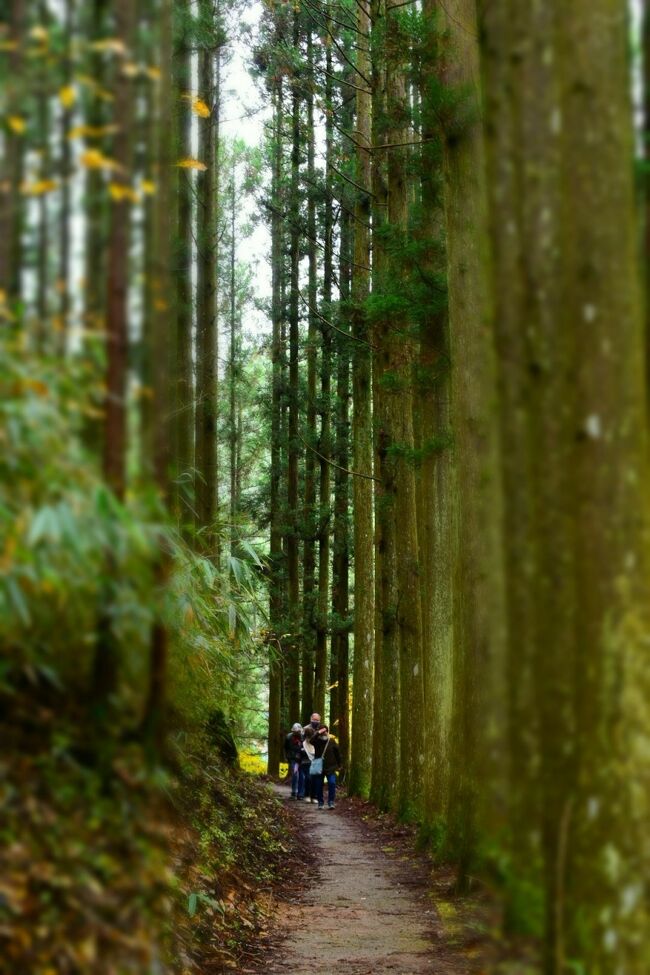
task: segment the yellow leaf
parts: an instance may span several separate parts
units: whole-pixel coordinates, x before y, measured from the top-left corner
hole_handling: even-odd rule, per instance
[[[68,132],[68,139],[73,140],[81,138],[100,138],[108,135],[113,134],[119,130],[119,126],[115,125],[108,125],[100,127],[84,125],[78,125]]]
[[[128,78],[134,78],[138,76],[140,72],[140,68],[139,65],[133,62],[128,62],[123,64],[121,71],[122,75]]]
[[[198,116],[204,118],[209,118],[211,114],[211,109],[202,99],[197,97],[192,100],[192,111]]]
[[[21,185],[20,190],[23,195],[30,196],[41,196],[51,192],[57,189],[59,184],[55,179],[44,179],[31,182],[24,181]]]
[[[14,51],[18,49],[18,44],[16,41],[4,40],[0,42],[0,52],[10,52]]]
[[[184,158],[175,165],[180,168],[197,170],[200,171],[206,171],[208,167],[206,164],[193,158]]]
[[[59,99],[63,107],[67,109],[71,108],[74,104],[76,100],[76,90],[72,85],[68,85],[60,89],[59,94]]]
[[[36,25],[30,30],[29,35],[30,39],[44,44],[48,43],[49,37],[47,29],[41,25]]]
[[[75,140],[86,136],[88,127],[84,125],[78,125],[72,129],[68,132],[67,137],[70,140]]]
[[[24,133],[26,130],[27,124],[25,119],[21,116],[9,116],[7,120],[9,127],[14,133],[19,135]]]
[[[149,79],[153,81],[157,81],[161,79],[162,75],[161,71],[158,67],[152,66],[146,67],[146,74]]]
[[[110,53],[122,56],[126,53],[126,46],[122,40],[118,38],[109,38],[93,42],[90,46],[91,49],[97,51]]]
[[[94,169],[117,170],[121,168],[119,164],[107,157],[100,151],[96,149],[89,149],[83,153],[80,159],[81,165],[88,169]]]
[[[151,180],[142,180],[141,185],[141,191],[146,195],[154,195],[157,191],[157,187],[155,183]]]
[[[139,202],[139,195],[133,188],[126,184],[112,183],[109,186],[109,192],[112,199],[116,202],[120,202],[127,201],[135,203]]]
[[[101,87],[94,78],[79,73],[76,78],[79,83],[91,89],[95,94],[99,98],[106,101],[113,101],[114,99],[111,93]]]

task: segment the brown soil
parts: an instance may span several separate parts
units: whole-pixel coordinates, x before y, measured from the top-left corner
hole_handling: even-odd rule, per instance
[[[307,890],[301,890],[304,868],[300,855],[296,861],[297,890],[289,890],[280,898],[270,942],[266,946],[263,970],[268,975],[418,975],[471,975],[485,970],[474,939],[455,938],[442,918],[432,897],[431,874],[427,860],[414,854],[410,838],[377,830],[376,825],[364,823],[354,805],[344,800],[334,810],[319,811],[315,805],[290,801],[287,787],[273,786],[291,813],[298,836],[308,839],[316,855],[316,865],[308,868],[312,878]]]

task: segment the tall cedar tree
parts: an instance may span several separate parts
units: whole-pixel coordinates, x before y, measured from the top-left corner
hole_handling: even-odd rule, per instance
[[[362,41],[358,46],[356,71],[356,116],[355,179],[357,190],[354,208],[354,258],[351,287],[352,307],[352,329],[355,340],[353,353],[352,438],[353,469],[357,475],[353,480],[354,555],[354,642],[352,732],[349,786],[351,793],[366,797],[369,793],[372,752],[374,653],[374,574],[373,500],[372,365],[370,334],[367,317],[367,302],[370,284],[371,152],[370,29],[370,8],[366,2],[357,4],[357,29]]]
[[[219,187],[219,123],[221,107],[220,47],[222,42],[220,18],[211,0],[202,0],[199,8],[200,30],[199,69],[198,76],[200,97],[208,107],[209,114],[200,120],[199,137],[199,154],[206,171],[199,173],[197,193],[197,290],[195,456],[196,475],[195,494],[196,525],[205,548],[219,564],[217,439],[218,419],[218,351],[217,286]]]

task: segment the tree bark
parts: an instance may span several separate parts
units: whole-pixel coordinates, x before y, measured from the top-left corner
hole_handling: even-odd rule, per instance
[[[574,502],[576,587],[575,642],[575,730],[577,778],[564,781],[566,803],[573,801],[568,829],[567,900],[558,964],[578,957],[587,970],[610,975],[622,969],[638,973],[647,967],[647,917],[639,903],[631,912],[621,906],[620,881],[647,877],[647,804],[640,804],[630,776],[643,746],[628,695],[648,694],[647,651],[647,426],[643,327],[633,175],[634,141],[628,65],[628,8],[624,0],[577,0],[558,22],[558,55],[562,92],[562,329],[574,332],[575,413],[572,420],[573,450],[569,482]],[[608,867],[613,843],[623,863],[620,878]]]
[[[460,100],[453,117],[448,119],[445,134],[445,209],[448,251],[449,311],[452,370],[452,413],[456,446],[458,518],[458,559],[454,600],[454,683],[451,734],[451,786],[448,819],[448,851],[458,863],[458,887],[466,887],[475,860],[479,836],[492,795],[482,784],[499,781],[499,740],[492,736],[501,726],[488,721],[502,702],[503,694],[498,678],[504,656],[505,616],[501,526],[501,486],[499,464],[497,400],[492,301],[489,271],[488,213],[482,125],[477,16],[474,0],[451,0],[443,5],[448,47],[444,81]]]
[[[377,669],[380,683],[374,709],[375,721],[379,720],[377,749],[373,753],[371,797],[382,809],[396,811],[398,803],[400,732],[399,700],[400,662],[397,614],[398,595],[397,572],[397,529],[392,501],[395,491],[395,466],[387,463],[391,423],[387,390],[391,365],[387,335],[391,325],[383,308],[374,318],[372,336],[375,349],[373,367],[373,397],[376,446],[375,475],[378,479],[375,503],[376,547],[375,644],[381,655],[381,662]],[[378,295],[386,294],[390,264],[387,250],[388,198],[386,151],[374,150],[372,155],[373,237],[372,288]],[[372,10],[372,50],[373,94],[372,98],[373,146],[387,143],[386,14],[384,0],[376,0]]]
[[[5,135],[4,156],[2,162],[2,184],[4,188],[0,196],[0,290],[4,291],[9,306],[15,306],[21,295],[22,233],[23,203],[19,192],[24,166],[24,135],[9,130]],[[9,74],[5,100],[11,112],[19,113],[20,85],[27,13],[25,0],[11,0],[8,12],[10,39],[18,45],[8,55]]]
[[[126,485],[126,408],[129,336],[128,331],[128,301],[131,235],[131,202],[127,199],[111,199],[107,260],[106,323],[107,363],[106,380],[104,456],[103,469],[107,483],[120,500],[124,497]],[[113,141],[113,157],[125,179],[131,178],[134,158],[133,137],[134,103],[131,80],[120,71],[114,81],[114,113],[121,123]],[[128,50],[132,42],[135,23],[135,12],[129,0],[118,0],[114,10],[116,33]]]
[[[389,531],[394,537],[397,595],[395,609],[397,622],[400,669],[400,742],[398,814],[405,819],[417,819],[421,815],[425,744],[422,735],[414,740],[411,730],[414,723],[424,725],[424,689],[421,605],[420,601],[414,448],[412,376],[414,356],[413,328],[405,306],[391,315],[381,339],[386,359],[383,426],[384,455],[382,475],[386,490],[384,501],[391,523]],[[409,141],[409,113],[405,72],[409,46],[397,12],[402,0],[388,0],[386,7],[386,43],[387,143],[399,145]],[[387,152],[388,216],[392,247],[403,248],[408,236],[410,190],[406,149],[394,148]],[[409,269],[399,268],[397,278],[392,268],[389,287],[397,292],[398,282]]]
[[[88,333],[97,335],[105,331],[106,301],[105,285],[106,275],[106,246],[108,219],[109,215],[103,176],[101,172],[91,169],[85,178],[85,274],[84,326]],[[95,51],[90,56],[90,73],[99,88],[89,95],[89,104],[87,112],[87,124],[93,129],[103,129],[107,123],[106,103],[98,92],[100,88],[107,88],[105,60],[101,52]],[[109,5],[108,0],[94,0],[87,13],[88,17],[86,28],[88,38],[93,42],[99,41],[105,36]],[[101,150],[105,150],[105,138],[94,143]]]
[[[331,465],[325,458],[331,458],[331,373],[332,335],[331,330],[321,319],[320,394],[319,410],[320,416],[320,428],[319,451],[321,455],[319,479],[318,540],[318,606],[315,657],[314,709],[324,715],[327,678],[327,645],[328,629],[331,514]],[[326,51],[325,118],[325,193],[323,223],[324,240],[322,317],[329,321],[332,313],[333,237],[332,184],[331,168],[333,147],[332,100],[332,63],[331,46]]]
[[[287,535],[287,559],[290,643],[287,649],[287,678],[288,704],[291,724],[295,721],[300,713],[300,658],[299,641],[301,628],[300,622],[299,521],[299,463],[301,452],[299,433],[299,358],[300,346],[299,323],[299,297],[301,248],[299,191],[300,187],[300,116],[301,98],[299,77],[295,74],[292,80],[291,116],[292,122],[291,172],[290,185],[290,257],[291,265],[289,289],[289,377],[288,492],[287,496],[289,529]],[[294,10],[293,39],[294,48],[298,49],[300,42],[300,12]],[[318,709],[318,697],[314,705]]]
[[[210,108],[210,116],[200,120],[199,141],[199,154],[208,171],[199,174],[197,198],[197,248],[198,252],[197,305],[195,448],[196,484],[196,528],[203,536],[203,545],[215,563],[219,565],[218,500],[218,462],[217,447],[218,425],[218,277],[217,272],[218,252],[219,164],[220,58],[212,0],[202,0],[200,14],[206,38],[199,54],[199,78],[200,96]]]
[[[423,146],[420,198],[421,220],[419,230],[423,248],[420,267],[425,284],[425,308],[421,325],[417,390],[417,413],[419,418],[421,465],[419,473],[420,493],[418,532],[422,578],[421,592],[425,691],[425,730],[427,741],[424,794],[425,830],[437,843],[442,833],[448,797],[448,736],[451,701],[451,666],[453,649],[452,602],[452,582],[455,562],[453,517],[454,475],[450,409],[450,362],[448,318],[445,295],[441,294],[445,275],[444,214],[442,195],[442,151],[435,95],[440,53],[440,25],[435,0],[424,0],[423,11],[425,19],[420,86],[421,135]]]
[[[349,517],[350,483],[346,470],[349,466],[349,440],[350,372],[349,341],[340,336],[338,340],[336,395],[336,448],[334,454],[338,467],[335,471],[332,606],[333,623],[331,657],[337,663],[332,682],[337,688],[336,711],[331,713],[331,723],[338,738],[343,767],[347,768],[349,763],[350,741],[349,713],[350,709],[349,672],[349,564],[350,560]],[[339,280],[341,324],[346,320],[350,297],[352,237],[351,215],[341,212]],[[344,127],[352,123],[352,117],[344,118]]]
[[[280,641],[283,631],[284,589],[284,564],[281,494],[282,468],[283,361],[282,342],[282,319],[283,313],[282,292],[283,264],[281,195],[282,177],[282,79],[274,80],[271,92],[273,115],[271,210],[271,261],[272,283],[271,309],[272,325],[272,346],[271,351],[272,387],[270,494],[269,595],[270,632],[267,639],[269,656],[269,727],[267,772],[271,775],[278,775],[281,752],[282,648]]]
[[[354,551],[354,644],[351,749],[349,788],[351,794],[367,797],[370,789],[373,733],[374,629],[374,576],[373,483],[369,478],[355,477],[353,483]],[[356,96],[356,158],[355,181],[363,188],[356,196],[354,208],[354,263],[352,269],[352,332],[355,337],[352,366],[353,403],[352,426],[353,469],[360,473],[371,474],[373,465],[372,392],[372,362],[366,304],[370,285],[370,267],[371,173],[371,155],[367,148],[371,143],[371,94],[360,84]],[[357,70],[367,78],[370,74],[369,47],[371,24],[369,3],[364,0],[357,5],[357,28],[366,39],[358,48]]]
[[[316,189],[314,95],[316,84],[313,45],[313,31],[309,29],[307,38],[308,48],[308,63],[312,82],[307,91],[307,226],[309,274],[307,295],[308,299],[307,378],[306,436],[310,446],[315,448],[317,441],[316,418],[316,364],[318,331],[316,313],[318,298],[317,292],[318,278],[316,228]],[[303,634],[302,663],[302,719],[305,724],[314,710],[314,679],[316,628],[315,552],[316,532],[316,483],[315,474],[316,458],[313,450],[307,449],[305,457],[305,477],[303,519]]]
[[[177,205],[177,222],[175,238],[175,300],[176,320],[175,333],[176,349],[174,366],[175,386],[174,402],[175,418],[173,475],[175,480],[176,510],[182,524],[191,522],[194,503],[194,443],[195,415],[192,346],[193,313],[192,254],[193,198],[192,180],[188,172],[179,168],[176,183]],[[173,88],[177,117],[177,147],[178,159],[189,157],[191,153],[191,110],[189,102],[183,98],[191,88],[191,40],[188,24],[191,8],[190,0],[183,0],[176,6],[176,48],[174,62]]]
[[[58,284],[59,304],[58,310],[60,331],[58,338],[58,344],[61,354],[65,355],[67,349],[71,309],[70,281],[71,241],[71,192],[72,162],[71,147],[68,135],[72,126],[74,115],[74,107],[65,105],[61,114],[59,143],[60,147],[59,169],[61,181],[61,195],[58,239],[59,243]],[[64,10],[64,21],[63,26],[65,41],[63,82],[65,88],[71,84],[72,76],[72,59],[71,44],[74,33],[76,7],[75,0],[66,0]]]

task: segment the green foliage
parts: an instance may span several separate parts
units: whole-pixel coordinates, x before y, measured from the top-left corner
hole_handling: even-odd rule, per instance
[[[283,857],[278,830],[254,819],[254,785],[229,774],[220,758],[228,728],[228,750],[237,752],[231,735],[263,734],[256,704],[265,666],[255,634],[263,617],[257,594],[262,563],[253,544],[243,539],[222,572],[179,535],[152,488],[135,486],[121,504],[103,484],[96,454],[86,446],[87,422],[96,420],[95,392],[82,359],[71,358],[65,371],[6,334],[0,338],[0,730],[3,743],[0,832],[0,954],[13,971],[59,970],[65,957],[80,974],[96,972],[98,958],[107,958],[124,975],[146,971],[156,958],[169,958],[171,972],[188,945],[198,960],[206,946],[205,920],[222,911],[229,939],[242,929],[223,887],[224,908],[217,907],[216,884],[234,883],[237,876],[275,876]],[[151,631],[155,622],[164,622],[170,639],[167,765],[153,769],[145,762],[140,730],[148,689]],[[119,660],[111,723],[101,733],[112,739],[109,768],[98,765],[97,743],[89,692],[101,618],[106,615]],[[180,817],[183,864],[193,864],[189,874],[171,870],[172,822]],[[170,577],[163,590],[157,579],[161,549],[170,555]],[[219,711],[221,743],[201,733]],[[185,931],[179,916],[187,917],[188,898],[192,898],[196,928]]]
[[[405,459],[407,463],[415,467],[419,467],[426,458],[439,453],[450,448],[453,444],[453,435],[451,431],[448,431],[443,434],[429,438],[419,447],[413,448],[407,447],[403,444],[393,443],[387,449],[387,456],[393,459]]]

